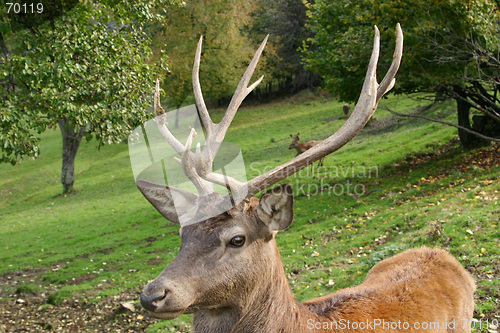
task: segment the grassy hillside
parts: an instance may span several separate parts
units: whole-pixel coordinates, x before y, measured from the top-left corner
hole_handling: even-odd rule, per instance
[[[455,140],[455,129],[417,119],[397,119],[380,107],[370,125],[348,145],[325,160],[325,167],[314,171],[310,168],[288,179],[295,189],[295,220],[289,230],[278,234],[277,239],[291,287],[300,301],[361,283],[371,266],[378,261],[408,248],[426,245],[449,249],[474,276],[478,284],[476,304],[477,333],[497,330],[491,324],[500,314],[499,294],[500,290],[499,206],[500,145],[464,152]],[[190,317],[185,315],[175,321],[161,322],[148,318],[137,301],[141,288],[158,274],[175,256],[180,245],[177,227],[162,218],[136,189],[125,144],[96,148],[96,142],[83,143],[77,156],[75,172],[77,195],[61,196],[60,171],[61,142],[59,130],[50,130],[43,135],[41,158],[35,161],[25,160],[18,166],[0,165],[0,260],[0,329],[9,332],[21,326],[31,331],[64,327],[64,331],[115,331],[119,328],[140,332],[181,331],[189,325]],[[324,139],[341,126],[342,104],[305,93],[283,101],[257,107],[243,107],[234,120],[225,140],[240,145],[246,162],[248,176],[252,177],[295,156],[295,151],[289,150],[290,135],[300,132],[302,140]],[[391,97],[379,103],[399,112],[408,112],[417,108],[419,103],[406,97]],[[449,120],[454,119],[454,104],[444,102],[427,111]],[[133,313],[124,307],[125,302],[132,302],[137,309]],[[213,117],[221,119],[223,110],[216,110]]]

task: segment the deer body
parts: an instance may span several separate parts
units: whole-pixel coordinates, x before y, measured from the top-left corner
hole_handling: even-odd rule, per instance
[[[293,140],[291,144],[289,145],[289,149],[296,149],[297,153],[296,157],[297,156],[303,153],[320,143],[321,141],[312,140],[305,142],[300,142],[300,138],[299,137],[300,133],[296,134],[298,135],[291,135],[290,133],[290,137],[294,139]],[[320,159],[319,160],[318,165],[321,166],[323,165],[324,157]]]
[[[410,250],[380,262],[373,267],[361,285],[301,303],[294,299],[290,290],[275,241],[276,234],[289,227],[293,219],[293,193],[290,185],[282,185],[269,189],[258,199],[253,196],[342,147],[362,129],[371,117],[383,95],[392,88],[402,55],[402,34],[399,24],[397,30],[396,49],[391,66],[380,84],[376,82],[376,68],[380,44],[378,28],[376,29],[374,47],[359,100],[350,117],[338,131],[324,140],[316,143],[290,161],[243,183],[226,175],[213,172],[213,162],[235,113],[243,100],[263,78],[248,86],[267,39],[262,43],[241,80],[221,122],[217,124],[213,123],[203,100],[198,74],[201,54],[201,37],[198,44],[193,71],[193,87],[199,113],[206,135],[204,148],[197,146],[194,153],[191,148],[195,131],[192,129],[185,145],[178,141],[167,128],[163,110],[160,105],[159,86],[157,81],[154,106],[158,128],[162,136],[181,158],[177,158],[183,172],[196,188],[197,194],[144,180],[139,177],[136,181],[138,188],[150,202],[165,218],[180,225],[181,248],[176,258],[141,292],[141,303],[154,317],[171,320],[184,313],[194,313],[193,332],[234,333],[357,332],[362,331],[379,333],[386,332],[471,332],[464,324],[472,319],[475,285],[469,274],[451,255],[442,250],[426,248]],[[213,184],[225,187],[231,192],[223,195],[214,191]],[[223,205],[231,200],[230,209]]]
[[[346,116],[347,118],[350,109],[350,105],[346,103],[346,104],[343,105],[343,110],[344,116]]]
[[[296,149],[297,153],[298,156],[311,148],[321,142],[321,141],[312,140],[305,142],[300,142],[299,133],[296,135],[290,135],[293,139],[292,143],[289,145],[289,149]]]
[[[408,277],[396,282],[387,279],[379,274],[372,273],[362,285],[344,290],[319,298],[313,299],[301,304],[293,298],[283,271],[274,270],[265,274],[264,285],[260,279],[253,295],[247,296],[254,301],[249,303],[247,299],[239,299],[239,312],[233,309],[224,311],[205,311],[195,314],[193,324],[195,332],[360,332],[359,327],[364,327],[363,332],[402,332],[404,326],[421,328],[409,330],[413,332],[448,332],[447,327],[454,323],[455,328],[454,332],[471,332],[464,324],[469,324],[474,310],[473,295],[475,287],[473,281],[461,266],[462,274],[455,276],[455,270],[459,265],[454,258],[442,250],[426,248],[406,251],[398,257],[399,262],[393,263],[391,274],[399,274],[407,270],[408,265],[412,265],[414,270]],[[441,286],[435,284],[435,278],[438,274],[442,278],[446,276],[451,279],[446,285],[449,289],[443,292]],[[452,309],[439,308],[439,304],[452,303]],[[463,298],[468,299],[468,304],[462,305]],[[401,290],[408,287],[405,294],[400,294]],[[433,270],[422,274],[424,268]],[[426,285],[425,293],[419,289]],[[415,313],[409,309],[422,309]],[[445,272],[441,271],[444,263]],[[373,270],[378,270],[376,265]],[[421,318],[426,318],[424,323]]]
[[[182,246],[178,256],[144,291],[140,298],[155,317],[166,319],[175,317],[182,313],[194,313],[193,332],[359,332],[359,325],[367,326],[365,332],[401,332],[403,325],[411,327],[411,332],[471,332],[467,327],[463,327],[465,320],[470,320],[474,309],[473,296],[476,287],[470,276],[460,264],[447,252],[433,248],[412,249],[380,262],[373,267],[361,285],[338,291],[332,294],[300,303],[294,299],[288,284],[274,236],[276,232],[289,226],[293,217],[291,186],[283,185],[266,192],[259,203],[255,200],[248,201],[228,213],[195,225],[181,227]],[[230,242],[236,235],[245,238],[245,243],[240,247],[230,246]],[[455,323],[455,330],[448,330],[449,323]]]

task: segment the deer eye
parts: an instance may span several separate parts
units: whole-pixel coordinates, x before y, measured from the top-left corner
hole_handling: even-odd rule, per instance
[[[244,245],[245,241],[246,240],[244,236],[235,236],[230,240],[228,245],[232,247],[240,247]]]

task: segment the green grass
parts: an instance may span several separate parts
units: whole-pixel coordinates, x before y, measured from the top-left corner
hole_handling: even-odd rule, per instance
[[[380,107],[375,116],[376,120],[346,146],[326,159],[324,168],[313,176],[310,168],[286,180],[295,188],[295,220],[289,230],[278,234],[277,239],[292,290],[300,301],[361,283],[369,269],[378,261],[411,247],[426,245],[447,248],[473,274],[478,284],[475,318],[492,320],[500,308],[498,299],[500,266],[499,231],[500,145],[464,152],[452,139],[456,137],[455,129],[417,119],[397,119]],[[60,181],[61,146],[59,130],[50,130],[42,136],[41,158],[35,161],[27,160],[16,166],[0,165],[0,261],[0,275],[17,271],[34,272],[19,290],[4,290],[3,294],[48,291],[47,303],[56,305],[69,297],[75,297],[92,304],[129,290],[139,290],[174,258],[180,245],[177,227],[162,218],[142,196],[135,186],[126,144],[104,146],[98,151],[95,142],[82,143],[76,162],[76,195],[63,196]],[[264,106],[242,108],[234,120],[225,140],[241,146],[249,177],[254,177],[266,169],[282,164],[295,156],[296,152],[288,149],[291,134],[300,132],[302,141],[326,138],[342,125],[342,103],[303,94]],[[419,106],[417,101],[405,97],[391,97],[379,103],[399,112],[405,112]],[[147,332],[174,331],[176,326],[191,319],[184,316],[173,322],[156,322]],[[426,112],[437,112],[442,119],[454,120],[454,103],[445,102]],[[215,110],[213,118],[221,119],[223,110]]]

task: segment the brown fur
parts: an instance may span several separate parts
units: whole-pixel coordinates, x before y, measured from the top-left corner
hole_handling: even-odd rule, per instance
[[[300,142],[299,133],[296,135],[289,135],[291,136],[293,140],[291,144],[289,145],[289,149],[296,149],[297,151],[297,155],[299,155],[321,142],[321,141],[312,140],[305,142]]]
[[[436,248],[423,247],[409,250],[380,262],[371,269],[364,282],[359,286],[342,290],[332,294],[305,302],[304,304],[309,310],[327,318],[338,321],[343,318],[347,318],[352,322],[373,322],[377,319],[390,323],[398,322],[412,324],[418,322],[423,325],[428,324],[429,328],[412,331],[430,332],[470,332],[470,329],[462,329],[465,322],[469,323],[474,311],[473,295],[475,291],[475,284],[467,271],[460,265],[456,259],[447,252]],[[395,329],[389,329],[373,330],[375,332],[398,332],[404,330],[399,327]],[[455,322],[455,330],[447,330],[445,326],[451,327]],[[429,325],[433,325],[435,329],[431,329]],[[341,330],[346,333],[351,330]]]
[[[347,117],[349,113],[350,108],[349,104],[344,104],[343,109],[344,116],[346,116]]]
[[[296,149],[297,153],[296,157],[297,156],[303,153],[321,142],[321,140],[317,141],[318,140],[312,140],[305,142],[300,142],[299,133],[296,135],[291,135],[290,133],[290,136],[293,140],[291,144],[289,145],[289,149]],[[323,166],[323,164],[324,158],[321,158],[318,163],[318,166]]]
[[[259,202],[255,199],[247,200],[230,212],[197,224],[181,227],[182,246],[178,255],[156,279],[146,286],[141,296],[141,302],[154,316],[164,319],[172,319],[183,313],[194,313],[193,331],[206,333],[225,332],[239,333],[266,332],[377,332],[471,332],[464,324],[470,322],[474,309],[473,298],[475,285],[471,277],[455,258],[445,251],[435,248],[412,249],[377,263],[369,272],[364,282],[360,285],[301,303],[294,299],[288,284],[274,236],[277,231],[287,229],[293,218],[292,195],[290,185],[282,185],[265,193]],[[246,236],[246,243],[238,249],[227,245],[237,235]]]

